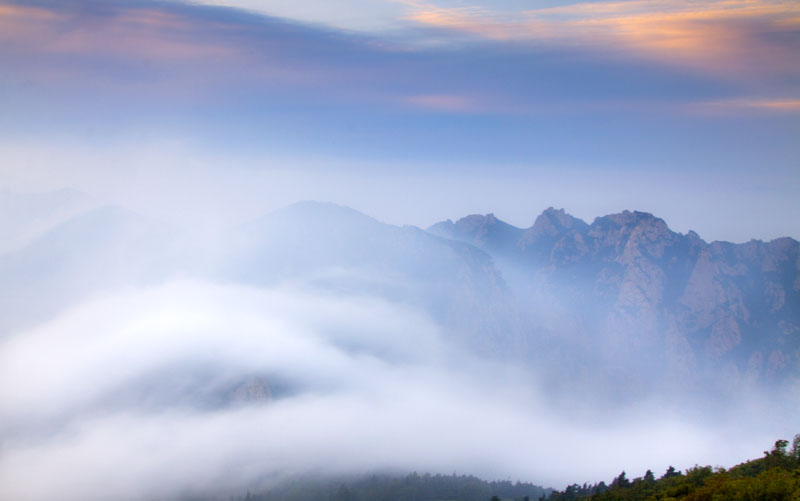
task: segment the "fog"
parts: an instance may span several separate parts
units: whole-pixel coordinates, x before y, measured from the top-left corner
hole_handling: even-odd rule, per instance
[[[708,430],[686,422],[667,408],[631,408],[622,419],[593,424],[552,413],[539,399],[535,385],[521,383],[526,377],[503,365],[481,361],[444,345],[433,322],[418,313],[373,298],[321,296],[288,288],[263,290],[198,282],[175,282],[152,288],[126,291],[84,303],[38,328],[7,338],[0,352],[3,450],[0,482],[3,498],[114,498],[228,492],[265,485],[280,477],[302,472],[355,473],[374,471],[423,471],[476,473],[495,478],[527,479],[556,485],[580,478],[606,478],[625,468],[635,472],[643,465],[660,468],[683,461],[742,458],[764,443],[765,437],[748,437],[746,443],[721,442],[720,429]],[[291,391],[269,403],[246,406],[205,407],[200,400],[204,394],[255,374],[285,381]],[[188,389],[193,397],[177,398]]]
[[[772,393],[745,392],[716,406],[698,405],[697,393],[659,393],[660,387],[628,398],[599,398],[566,370],[534,356],[546,318],[544,307],[520,318],[510,291],[489,257],[473,247],[437,237],[416,228],[390,226],[346,208],[330,204],[301,203],[218,233],[219,238],[196,238],[183,229],[121,208],[95,207],[77,192],[5,197],[9,208],[30,210],[30,223],[6,234],[21,237],[0,256],[5,317],[0,345],[0,499],[89,499],[240,495],[247,489],[263,489],[299,474],[355,475],[373,472],[466,473],[489,479],[521,480],[557,487],[576,482],[608,480],[624,469],[631,476],[699,463],[728,466],[757,454],[776,439],[792,433],[794,400],[774,401]],[[577,362],[602,375],[598,362],[576,349]],[[564,389],[553,382],[571,379]]]
[[[547,206],[563,207],[587,222],[600,215],[635,209],[651,212],[665,218],[673,229],[684,233],[694,229],[705,239],[745,242],[753,238],[768,239],[797,234],[800,209],[793,203],[797,182],[761,171],[756,179],[720,167],[711,174],[673,165],[665,171],[638,170],[622,164],[600,166],[544,161],[468,163],[444,159],[411,161],[391,156],[376,160],[322,155],[314,150],[285,153],[213,148],[213,144],[185,135],[166,135],[157,130],[130,135],[121,134],[100,143],[80,143],[54,138],[44,145],[36,141],[0,140],[0,191],[31,193],[74,187],[92,202],[120,204],[137,212],[201,231],[244,222],[300,200],[326,200],[353,207],[389,224],[426,227],[446,218],[457,219],[471,213],[493,213],[516,226],[525,227]],[[764,188],[765,179],[771,183],[769,191]]]

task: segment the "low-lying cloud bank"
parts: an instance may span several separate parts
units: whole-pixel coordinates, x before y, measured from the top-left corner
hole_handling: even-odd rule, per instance
[[[197,281],[178,281],[148,288],[130,289],[85,302],[47,323],[0,341],[0,499],[87,499],[171,497],[194,493],[226,495],[266,486],[290,475],[307,473],[346,474],[374,471],[470,473],[492,478],[521,479],[558,487],[567,483],[608,479],[624,468],[634,477],[647,468],[688,467],[695,463],[726,464],[755,455],[777,436],[741,432],[745,423],[722,417],[716,426],[692,423],[664,402],[651,402],[613,414],[572,416],[547,406],[529,372],[498,362],[481,361],[442,342],[437,326],[425,315],[402,305],[359,295],[337,296],[294,286],[259,289]],[[273,401],[234,405],[220,404],[219,396],[255,375],[275,386]]]

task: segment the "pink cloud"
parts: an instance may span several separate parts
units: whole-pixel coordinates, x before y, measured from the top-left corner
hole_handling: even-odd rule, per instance
[[[452,112],[466,112],[477,111],[479,108],[474,99],[464,96],[445,94],[426,94],[424,95],[417,95],[411,96],[405,99],[406,102],[414,106],[427,109],[434,110]]]

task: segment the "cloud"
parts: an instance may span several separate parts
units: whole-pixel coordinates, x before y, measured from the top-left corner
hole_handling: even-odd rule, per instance
[[[733,99],[712,101],[701,103],[701,107],[709,111],[726,112],[743,112],[752,111],[766,113],[785,113],[792,114],[800,112],[800,99],[757,99]]]
[[[417,95],[408,97],[407,102],[425,109],[454,112],[467,112],[480,110],[480,107],[471,99],[463,96],[435,94],[433,95]]]
[[[91,54],[114,57],[170,62],[234,56],[234,52],[221,45],[203,42],[196,31],[209,28],[176,13],[144,5],[138,8],[118,9],[111,15],[103,11],[61,9],[30,6],[7,5],[0,7],[0,25],[4,28],[2,36],[18,50],[38,50],[51,54]]]
[[[56,95],[60,105],[78,103],[91,96],[85,107],[91,109],[98,95],[114,100],[134,98],[149,107],[160,109],[215,100],[226,102],[247,95],[287,92],[298,87],[312,89],[327,85],[347,74],[354,53],[365,52],[355,41],[331,31],[288,23],[276,18],[231,9],[171,3],[141,1],[122,4],[95,4],[43,2],[34,6],[9,4],[0,13],[0,26],[9,27],[0,34],[4,42],[0,50],[0,66],[13,66],[12,88],[30,93],[47,88],[50,98]],[[326,67],[331,42],[337,47],[338,66],[332,70]]]
[[[407,19],[413,22],[428,26],[466,32],[495,40],[509,40],[520,37],[520,27],[497,18],[491,11],[485,8],[476,6],[464,7],[439,7],[431,3],[411,1],[402,2],[410,8],[410,12],[406,15]],[[527,26],[526,32],[531,27]]]
[[[17,106],[41,92],[59,107],[68,102],[82,111],[94,109],[98,94],[123,109],[137,101],[136,113],[180,110],[182,106],[198,106],[250,116],[266,109],[314,106],[322,111],[355,105],[373,114],[396,112],[398,103],[411,109],[441,112],[515,115],[633,108],[659,113],[677,98],[691,97],[690,101],[763,93],[762,87],[782,88],[799,69],[793,62],[794,6],[774,3],[757,4],[716,2],[703,5],[653,1],[583,4],[502,14],[481,6],[452,8],[417,1],[404,3],[411,24],[438,28],[363,35],[230,8],[174,3],[137,2],[80,8],[80,3],[7,4],[0,15],[6,44],[0,49],[0,63],[16,68],[9,89]],[[482,41],[465,41],[461,33],[473,34]],[[427,45],[427,39],[447,41],[444,45]],[[691,68],[674,69],[674,62]]]
[[[196,0],[192,3],[237,8],[272,16],[276,16],[300,22],[332,27],[347,31],[373,32],[395,29],[403,9],[392,0],[351,0],[341,1],[334,4],[327,2],[312,2],[292,3],[275,0]]]
[[[410,9],[408,20],[424,25],[463,32],[496,40],[512,40],[584,46],[607,52],[623,51],[660,62],[687,65],[707,71],[741,74],[750,70],[753,64],[763,70],[798,69],[789,45],[766,39],[765,34],[783,33],[789,37],[796,36],[800,9],[796,3],[777,1],[736,1],[690,2],[678,0],[639,0],[630,2],[585,2],[509,13],[489,10],[482,7],[439,7],[433,2],[404,2]]]
[[[471,473],[491,478],[517,478],[558,486],[575,481],[608,479],[623,468],[637,476],[646,468],[689,467],[697,461],[728,464],[745,458],[774,437],[752,432],[745,441],[730,421],[706,426],[689,423],[684,412],[656,402],[609,415],[600,410],[584,419],[579,412],[564,414],[544,401],[524,371],[475,359],[442,344],[436,326],[423,315],[404,306],[365,296],[333,296],[294,287],[261,290],[193,281],[119,292],[85,303],[50,322],[0,342],[0,441],[0,497],[11,499],[51,499],[58,495],[86,499],[173,497],[188,494],[238,495],[245,489],[265,488],[284,477],[304,473],[349,474],[373,471]],[[287,387],[271,404],[246,406],[206,405],[204,400],[255,373]]]

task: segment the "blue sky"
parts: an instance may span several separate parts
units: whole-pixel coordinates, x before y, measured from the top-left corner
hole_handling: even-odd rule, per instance
[[[587,219],[628,208],[655,212],[678,231],[696,230],[707,240],[800,236],[800,79],[800,6],[795,2],[743,0],[701,2],[669,0],[595,2],[355,0],[343,2],[217,1],[67,1],[0,2],[0,183],[2,190],[33,191],[72,187],[130,204],[159,208],[165,215],[202,192],[198,218],[227,209],[238,219],[306,197],[345,203],[389,222],[424,225],[473,212],[492,212],[516,225],[527,226],[550,204]]]

